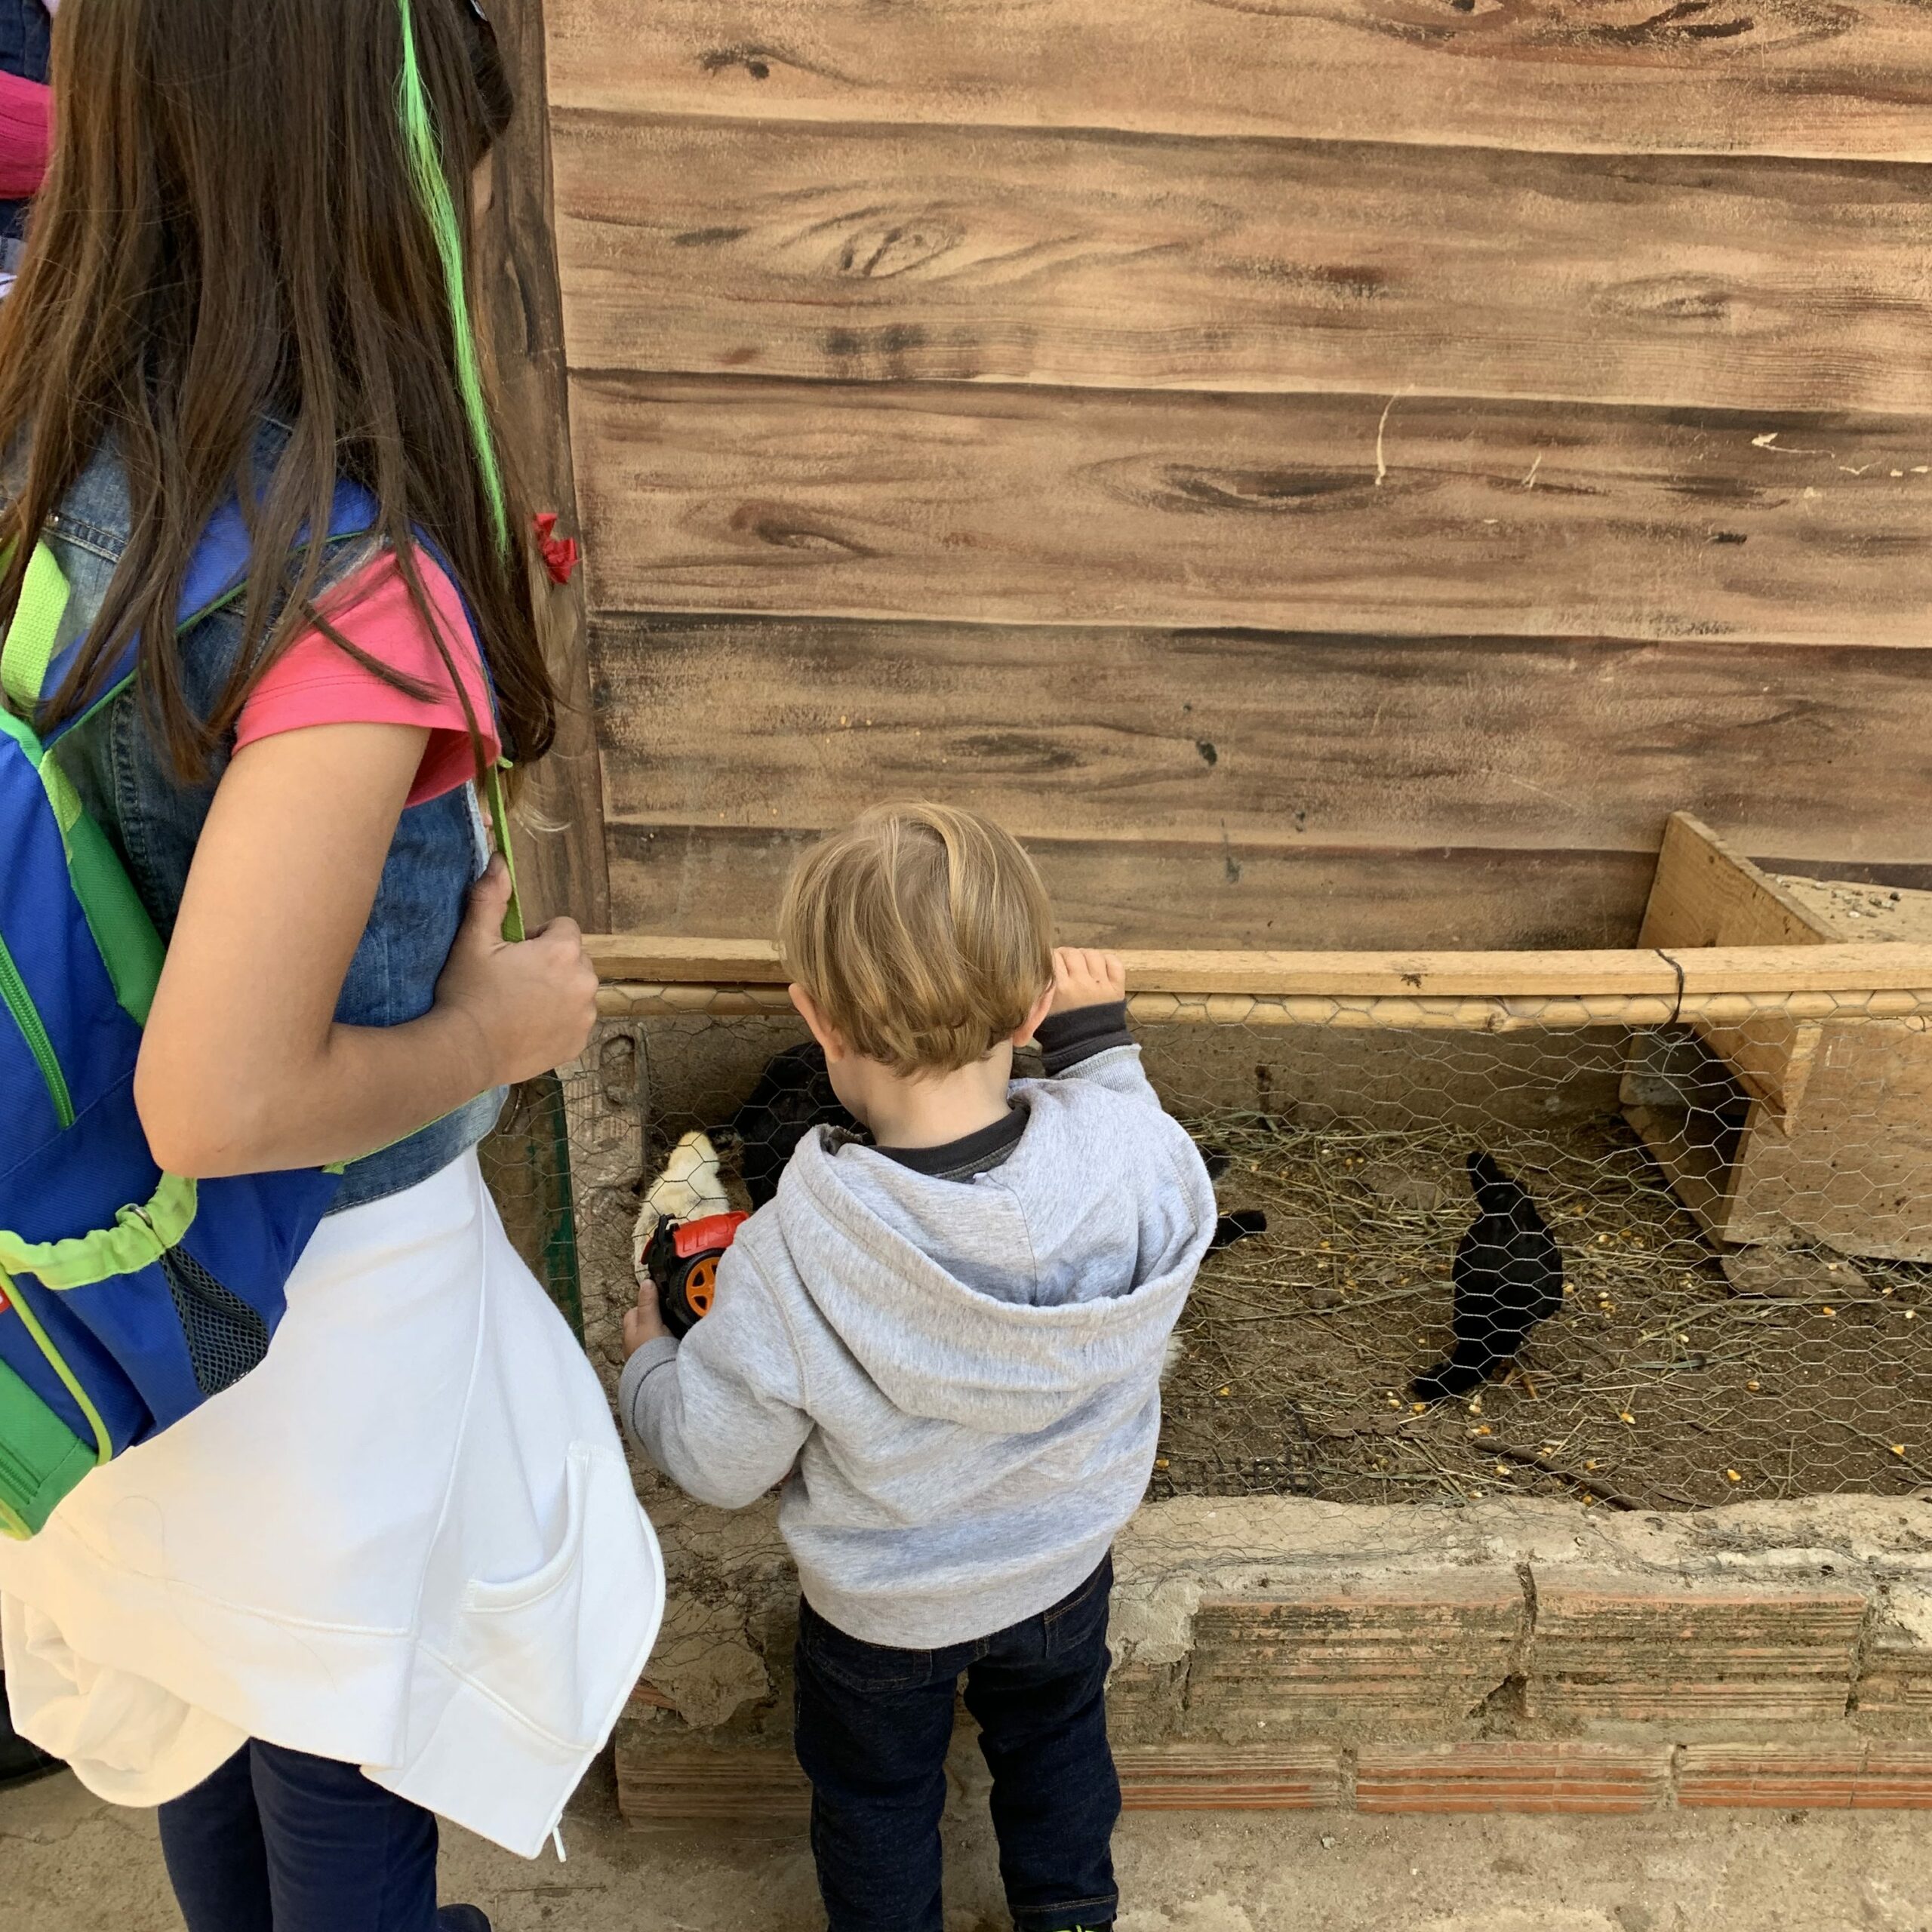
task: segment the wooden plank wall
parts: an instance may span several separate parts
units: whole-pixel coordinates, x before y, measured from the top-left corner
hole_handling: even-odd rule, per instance
[[[1900,882],[1932,882],[1932,11],[1912,0],[545,0],[556,236],[613,925],[737,936],[766,932],[785,866],[804,839],[878,796],[933,794],[996,811],[1040,857],[1069,936],[1139,946],[1600,946],[1633,941],[1666,814],[1688,807],[1751,853]]]
[[[478,252],[485,266],[476,293],[484,339],[496,379],[506,454],[534,507],[555,509],[568,528],[575,497],[568,430],[568,386],[554,232],[544,34],[540,0],[517,7],[492,6],[493,25],[518,102],[512,125],[491,155]],[[554,749],[518,788],[515,841],[523,908],[530,924],[567,912],[593,931],[608,927],[610,906],[598,752],[592,706],[584,587],[581,577],[561,587],[534,572],[537,613],[558,689],[559,712]]]

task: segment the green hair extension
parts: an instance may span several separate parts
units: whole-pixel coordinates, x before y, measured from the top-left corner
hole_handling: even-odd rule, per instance
[[[398,91],[400,117],[414,182],[441,260],[451,315],[458,385],[489,504],[494,532],[499,551],[508,555],[511,543],[503,481],[484,398],[479,364],[466,290],[461,233],[441,161],[439,143],[417,61],[411,0],[398,0],[401,35],[401,61]]]

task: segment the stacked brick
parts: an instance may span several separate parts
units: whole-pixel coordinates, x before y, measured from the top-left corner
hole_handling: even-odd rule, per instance
[[[1875,1539],[1857,1503],[1807,1506],[1780,1537],[1776,1510],[1755,1512],[1740,1552],[1688,1518],[1653,1519],[1647,1540],[1574,1538],[1583,1554],[1552,1558],[1549,1509],[1529,1518],[1515,1561],[1495,1560],[1507,1536],[1449,1537],[1436,1552],[1407,1539],[1379,1566],[1347,1553],[1346,1523],[1283,1510],[1283,1546],[1261,1575],[1195,1547],[1192,1581],[1158,1539],[1123,1564],[1111,1709],[1128,1809],[1349,1809],[1377,1813],[1515,1811],[1619,1814],[1667,1807],[1932,1807],[1932,1509],[1896,1504]],[[783,1632],[766,1612],[773,1696],[709,1731],[688,1726],[662,1690],[647,1689],[619,1739],[623,1803],[632,1817],[796,1817],[804,1797],[784,1740]],[[1244,1512],[1233,1531],[1251,1548],[1257,1524]]]

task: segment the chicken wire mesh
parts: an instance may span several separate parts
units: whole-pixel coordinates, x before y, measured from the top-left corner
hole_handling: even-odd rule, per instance
[[[1343,1503],[1467,1502],[1506,1494],[1566,1497],[1593,1507],[1670,1509],[1844,1492],[1909,1495],[1932,1481],[1932,1037],[1912,994],[1675,1000],[1136,998],[1133,1019],[1155,1086],[1209,1160],[1224,1216],[1259,1226],[1208,1256],[1177,1334],[1151,1496],[1297,1494]],[[805,1037],[775,988],[629,987],[588,1054],[543,1094],[523,1094],[488,1149],[488,1165],[514,1238],[567,1307],[559,1272],[580,1272],[592,1357],[614,1370],[617,1317],[635,1294],[632,1238],[645,1192],[666,1168],[690,1174],[698,1133],[718,1160],[691,1200],[750,1208],[824,1097],[781,1059]],[[1484,1156],[1508,1185],[1500,1209],[1479,1211],[1470,1157]],[[1459,1357],[1464,1374],[1422,1380]]]

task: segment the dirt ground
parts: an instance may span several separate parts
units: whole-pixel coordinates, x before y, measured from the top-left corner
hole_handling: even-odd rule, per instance
[[[1510,1816],[1379,1820],[1337,1813],[1131,1816],[1116,1843],[1126,1904],[1120,1932],[1932,1932],[1932,1841],[1921,1813],[1705,1813],[1567,1820]],[[820,1925],[803,1833],[631,1832],[616,1818],[608,1777],[592,1777],[565,1823],[569,1862],[525,1864],[453,1830],[445,1834],[444,1897],[481,1903],[501,1932],[817,1932]],[[0,1932],[177,1932],[180,1923],[168,1899],[151,1814],[115,1811],[64,1778],[0,1798]],[[949,1932],[998,1932],[1005,1924],[983,1813],[962,1792],[949,1820]]]
[[[1191,1121],[1198,1139],[1229,1157],[1219,1189],[1223,1205],[1263,1210],[1268,1229],[1206,1261],[1180,1327],[1181,1351],[1168,1380],[1155,1494],[1288,1491],[1342,1502],[1467,1501],[1499,1494],[1565,1495],[1618,1506],[1666,1509],[1846,1491],[1909,1496],[1932,1484],[1932,1269],[1921,1263],[1850,1262],[1823,1249],[1752,1250],[1723,1257],[1674,1200],[1655,1167],[1621,1121],[1587,1121],[1537,1130],[1494,1125],[1481,1140],[1531,1186],[1558,1240],[1567,1279],[1562,1312],[1535,1332],[1507,1381],[1425,1411],[1410,1399],[1409,1380],[1449,1347],[1450,1261],[1473,1212],[1462,1161],[1475,1137],[1423,1124],[1401,1133],[1223,1115]]]

